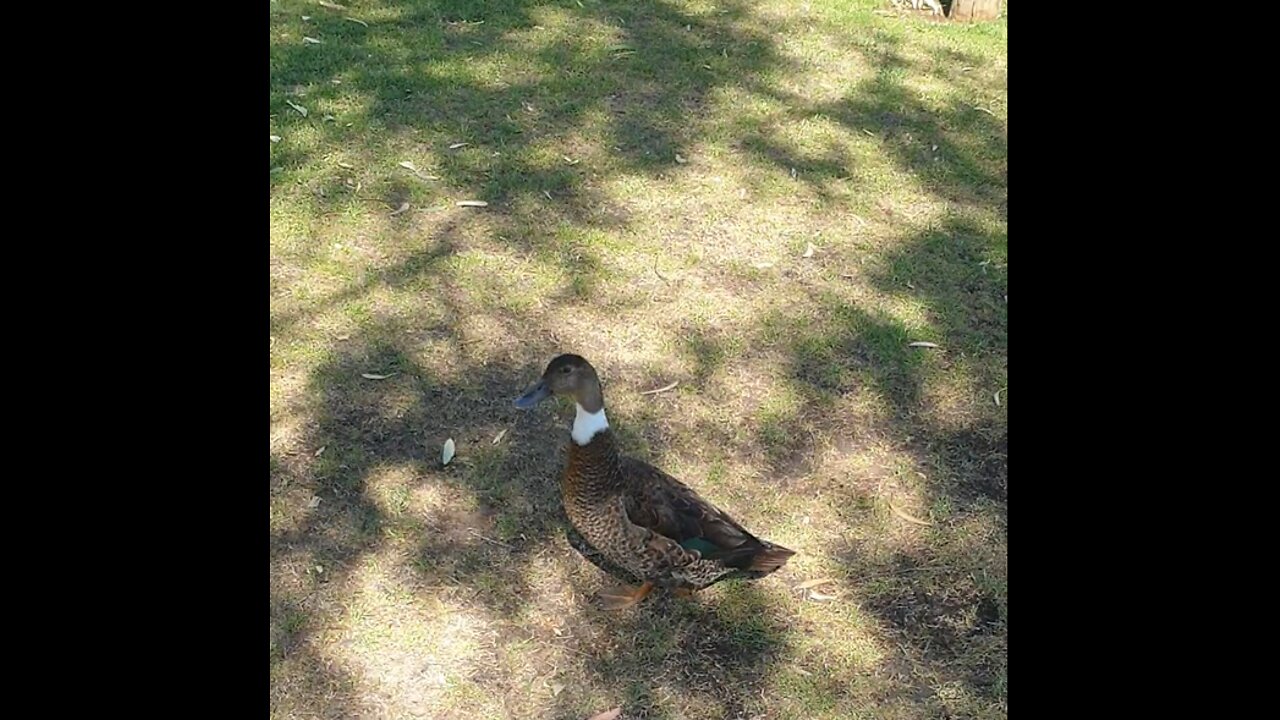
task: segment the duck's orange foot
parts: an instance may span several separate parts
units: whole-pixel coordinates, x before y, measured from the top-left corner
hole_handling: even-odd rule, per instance
[[[654,587],[652,582],[646,582],[637,588],[625,585],[618,588],[602,592],[599,596],[605,608],[609,610],[621,610],[635,605],[647,596]]]

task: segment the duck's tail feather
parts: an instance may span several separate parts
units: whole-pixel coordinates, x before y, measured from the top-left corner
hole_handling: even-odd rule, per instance
[[[749,544],[704,556],[708,559],[716,560],[726,567],[734,568],[749,578],[758,578],[773,572],[782,567],[795,552],[787,548],[754,538]]]
[[[754,573],[768,574],[773,572],[785,565],[791,556],[795,555],[795,551],[781,546],[762,542],[764,548],[753,557],[751,563],[747,569]]]

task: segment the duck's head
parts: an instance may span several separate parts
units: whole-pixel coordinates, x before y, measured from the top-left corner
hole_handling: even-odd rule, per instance
[[[523,409],[531,408],[543,400],[553,395],[560,395],[572,397],[576,403],[589,413],[596,413],[603,409],[602,387],[595,370],[587,360],[580,356],[572,354],[561,354],[549,363],[540,380],[527,389],[525,393],[515,400],[516,407]]]

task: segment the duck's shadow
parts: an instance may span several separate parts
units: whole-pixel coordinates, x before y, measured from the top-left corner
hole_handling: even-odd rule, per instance
[[[780,619],[774,604],[752,583],[736,580],[719,584],[714,591],[687,599],[664,593],[655,594],[633,609],[618,611],[589,608],[579,614],[573,631],[584,639],[576,648],[578,676],[601,691],[621,692],[628,717],[755,717],[765,710],[761,689],[772,666],[791,651],[787,638],[790,623]],[[552,716],[558,718],[582,717],[581,695],[566,693],[559,698]]]

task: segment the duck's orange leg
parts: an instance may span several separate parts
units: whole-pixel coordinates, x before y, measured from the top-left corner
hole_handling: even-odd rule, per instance
[[[634,605],[646,597],[652,590],[654,586],[652,582],[646,582],[637,588],[625,585],[618,588],[606,591],[600,593],[600,597],[606,609],[613,610],[620,610]]]

